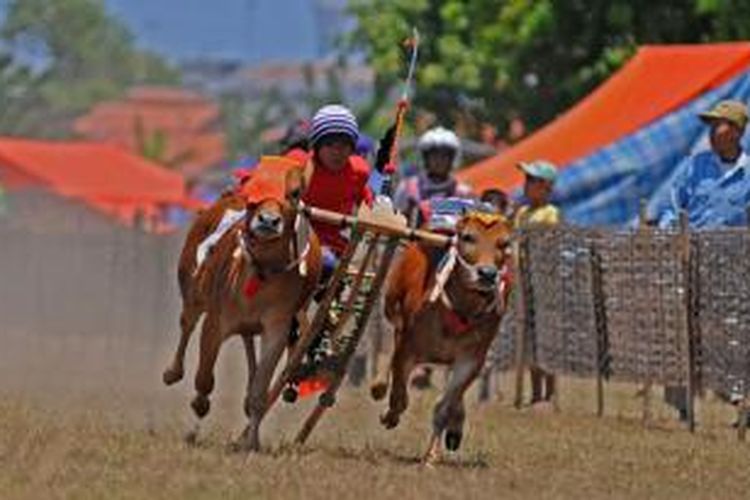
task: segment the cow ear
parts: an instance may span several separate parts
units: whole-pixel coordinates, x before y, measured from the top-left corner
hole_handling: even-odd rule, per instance
[[[248,201],[245,206],[246,213],[249,215],[253,214],[257,208],[259,204],[257,201]]]
[[[304,168],[292,168],[287,171],[285,178],[285,197],[291,204],[295,205],[299,203],[307,187],[307,183]]]

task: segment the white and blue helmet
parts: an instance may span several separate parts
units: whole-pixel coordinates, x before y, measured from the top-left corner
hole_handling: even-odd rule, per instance
[[[447,149],[452,150],[456,155],[459,151],[461,146],[458,138],[454,132],[443,127],[440,126],[429,130],[422,135],[418,142],[418,149],[423,153],[435,149]]]
[[[355,117],[349,109],[340,105],[326,105],[318,110],[312,118],[311,127],[309,138],[311,144],[314,148],[323,137],[336,134],[340,134],[345,135],[351,138],[353,144],[356,144],[359,134],[359,128]]]

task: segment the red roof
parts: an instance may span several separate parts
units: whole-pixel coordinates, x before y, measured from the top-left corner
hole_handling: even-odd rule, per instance
[[[176,166],[189,175],[219,164],[225,158],[225,137],[219,126],[220,110],[217,104],[196,93],[177,88],[140,87],[131,90],[124,100],[98,104],[87,114],[76,120],[73,129],[87,139],[117,145],[137,153],[139,147],[136,131],[139,124],[148,136],[160,131],[166,138],[166,160],[184,157]]]
[[[125,220],[131,220],[138,209],[147,213],[161,204],[187,204],[183,175],[175,173],[116,147],[102,144],[78,142],[46,142],[4,138],[0,138],[0,182],[10,189],[36,186],[45,188],[64,196],[82,199],[90,205]]]
[[[490,187],[512,189],[522,181],[522,175],[515,167],[519,161],[546,159],[563,166],[587,155],[632,133],[667,113],[678,108],[705,92],[718,86],[748,67],[750,63],[750,42],[698,45],[643,46],[633,58],[606,82],[568,111],[515,146],[460,172],[457,176],[481,191]]]

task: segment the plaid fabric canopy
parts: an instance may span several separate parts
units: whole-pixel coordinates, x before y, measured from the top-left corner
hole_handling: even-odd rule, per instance
[[[700,120],[696,114],[711,107],[719,101],[730,98],[748,103],[750,99],[750,73],[746,72],[713,91],[707,92],[685,106],[660,118],[644,128],[571,164],[563,170],[556,186],[555,203],[561,207],[566,221],[577,225],[595,225],[624,226],[637,220],[641,200],[646,200],[649,218],[655,218],[669,201],[670,183],[686,164],[690,155],[709,148],[708,129]],[[750,144],[747,134],[743,140],[746,149]]]

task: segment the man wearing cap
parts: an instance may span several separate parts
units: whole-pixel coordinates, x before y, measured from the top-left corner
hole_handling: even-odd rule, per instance
[[[709,135],[711,150],[698,153],[691,157],[685,169],[672,187],[671,206],[659,219],[659,225],[664,228],[675,224],[681,211],[686,212],[690,226],[694,228],[716,228],[747,225],[747,207],[750,202],[750,157],[743,151],[741,142],[748,120],[748,110],[742,102],[730,100],[720,102],[710,110],[699,114],[700,119],[710,127]],[[666,386],[665,391],[665,401],[677,409],[682,421],[687,421],[687,393],[684,386]]]
[[[540,160],[528,163],[524,162],[519,163],[518,167],[525,175],[524,191],[525,203],[516,211],[514,223],[516,229],[525,229],[543,226],[557,226],[561,221],[560,210],[549,201],[558,175],[555,165],[547,161]],[[531,403],[549,402],[553,399],[556,389],[556,376],[535,365],[532,361],[529,367],[532,393],[531,398]],[[533,352],[532,348],[527,352]]]
[[[748,120],[748,112],[746,106],[740,101],[725,100],[720,102],[710,110],[698,115],[710,128],[709,134],[711,150],[698,153],[691,157],[686,167],[676,180],[672,188],[670,206],[659,219],[659,225],[663,227],[675,224],[680,211],[686,210],[691,227],[719,227],[745,223],[745,205],[747,200],[742,201],[742,192],[748,190],[743,186],[749,183],[744,171],[750,163],[750,158],[742,149],[741,142]],[[736,200],[735,206],[727,205],[731,198]]]

